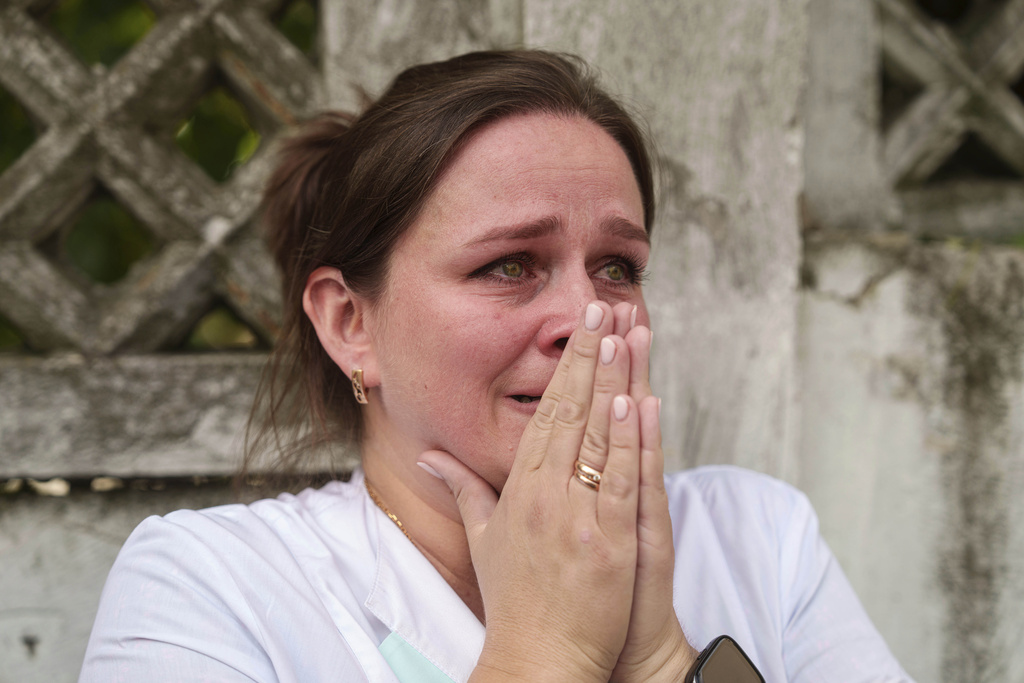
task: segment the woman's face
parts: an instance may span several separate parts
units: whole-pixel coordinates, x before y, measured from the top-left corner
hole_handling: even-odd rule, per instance
[[[500,491],[509,472],[522,433],[553,374],[567,338],[575,328],[587,303],[599,298],[614,305],[625,301],[637,305],[637,324],[649,324],[639,280],[650,255],[640,193],[629,161],[620,146],[601,128],[589,120],[532,113],[501,120],[482,128],[464,145],[392,255],[386,292],[367,317],[379,371],[379,386],[372,391],[365,456],[399,459],[392,466],[411,467],[422,450],[439,449],[451,452]]]

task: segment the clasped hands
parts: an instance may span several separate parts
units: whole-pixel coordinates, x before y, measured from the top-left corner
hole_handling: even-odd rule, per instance
[[[651,395],[649,380],[650,329],[634,325],[635,308],[628,304],[589,303],[524,434],[500,498],[487,482],[448,453],[429,451],[419,458],[442,475],[455,497],[464,524],[486,616],[485,645],[471,680],[681,681],[697,654],[686,640],[672,606],[674,551],[664,478],[659,417],[660,400]],[[576,460],[602,473],[600,487],[594,490],[574,478]]]

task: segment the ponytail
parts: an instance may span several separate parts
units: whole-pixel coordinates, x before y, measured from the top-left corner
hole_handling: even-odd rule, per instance
[[[266,185],[260,212],[266,243],[282,275],[283,325],[275,349],[263,371],[245,434],[245,454],[239,484],[257,469],[261,486],[269,489],[288,488],[291,484],[310,485],[344,466],[331,446],[358,442],[360,422],[353,406],[347,407],[334,396],[333,388],[347,379],[324,352],[301,305],[305,281],[316,266],[310,263],[328,229],[323,213],[336,164],[333,159],[356,117],[334,111],[320,114],[283,142],[278,154],[278,164]],[[328,405],[335,407],[334,420]]]

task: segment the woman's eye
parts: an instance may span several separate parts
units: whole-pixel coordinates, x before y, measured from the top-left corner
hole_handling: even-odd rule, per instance
[[[624,281],[627,277],[627,273],[622,264],[613,263],[606,266],[606,271],[608,278],[614,281]]]
[[[518,278],[522,276],[524,272],[524,267],[522,263],[518,261],[505,261],[500,266],[502,274],[511,278]]]
[[[527,283],[536,277],[535,269],[536,263],[534,257],[527,253],[506,254],[482,267],[470,274],[470,278],[494,282],[495,284],[511,286],[519,286]]]

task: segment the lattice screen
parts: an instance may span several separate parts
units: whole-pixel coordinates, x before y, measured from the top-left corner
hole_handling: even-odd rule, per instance
[[[1020,0],[979,0],[954,2],[931,0],[875,0],[880,14],[883,75],[882,90],[882,158],[884,180],[895,192],[902,228],[914,233],[932,235],[957,235],[1000,240],[1019,238],[1024,232],[1024,7]]]
[[[0,87],[25,108],[43,132],[0,177],[0,318],[24,342],[21,351],[0,355],[0,476],[176,475],[231,472],[236,463],[236,436],[246,417],[264,352],[275,336],[279,307],[276,274],[253,229],[254,210],[272,157],[273,139],[289,124],[322,107],[322,78],[309,57],[287,40],[273,23],[280,1],[154,0],[146,4],[156,16],[151,30],[111,67],[85,65],[45,23],[51,2],[15,1],[0,11]],[[193,162],[180,148],[181,124],[209,96],[232,99],[252,128],[255,153],[220,183]],[[80,217],[100,204],[128,225],[133,261],[125,272],[99,279],[77,267],[67,251]],[[228,314],[246,327],[255,350],[191,354],[182,347],[211,311]]]

